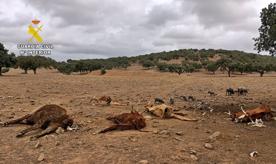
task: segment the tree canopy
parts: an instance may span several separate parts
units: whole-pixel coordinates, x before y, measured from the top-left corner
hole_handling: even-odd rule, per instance
[[[261,19],[261,25],[258,30],[259,30],[259,36],[258,38],[254,38],[255,42],[255,49],[259,51],[258,52],[264,51],[268,51],[272,56],[275,56],[276,54],[276,3],[270,3],[268,6],[268,7],[262,9],[260,17]]]
[[[16,61],[15,54],[13,53],[9,54],[7,49],[6,49],[2,43],[0,43],[0,75],[1,77],[2,73],[4,73],[8,71],[10,69],[6,69],[13,66],[14,64],[15,66]],[[4,72],[2,69],[4,67],[6,68]]]

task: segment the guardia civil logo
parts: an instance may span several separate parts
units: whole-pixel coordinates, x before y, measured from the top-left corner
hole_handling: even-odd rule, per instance
[[[31,24],[28,27],[28,34],[32,35],[31,36],[31,38],[27,41],[32,42],[35,40],[40,43],[44,42],[43,41],[42,37],[40,36],[39,32],[43,30],[42,29],[43,25],[40,25],[40,21],[38,20],[33,20]]]
[[[20,55],[51,55],[53,47],[54,46],[50,43],[45,43],[43,38],[41,34],[45,29],[43,24],[42,21],[38,20],[39,19],[35,19],[31,21],[30,22],[27,27],[27,29],[26,31],[29,37],[26,40],[27,43],[22,43],[17,45],[18,50]]]

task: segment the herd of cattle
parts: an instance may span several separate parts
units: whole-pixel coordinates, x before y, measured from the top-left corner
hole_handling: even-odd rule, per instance
[[[70,128],[74,122],[72,118],[68,115],[65,109],[57,105],[51,105],[43,106],[34,112],[26,115],[17,119],[12,120],[2,123],[3,126],[7,126],[11,124],[27,124],[32,126],[18,133],[15,137],[22,137],[27,133],[31,131],[39,129],[43,129],[41,132],[31,137],[31,139],[36,139],[43,136],[56,131],[60,127],[64,129]],[[107,128],[100,131],[99,133],[103,133],[114,130],[127,130],[131,129],[140,130],[146,127],[146,122],[143,114],[136,111],[133,111],[129,113],[124,113],[106,118],[114,123],[114,124]],[[161,118],[175,118],[184,121],[196,121],[196,119],[185,117],[185,114],[181,113],[174,112],[173,107],[165,104],[165,101],[160,98],[155,98],[155,102],[154,105],[145,104],[145,111],[149,112],[154,115]],[[253,121],[257,119],[261,119],[268,120],[273,117],[270,107],[264,104],[259,107],[254,109],[239,112],[231,114],[231,118],[234,120],[240,120],[240,122],[244,122]],[[240,87],[235,90],[231,88],[226,89],[226,95],[229,96],[236,94],[246,96],[249,90],[244,87]],[[98,99],[94,98],[91,100],[100,103],[104,102],[106,106],[107,105],[112,105],[112,99],[108,96],[104,96]],[[195,98],[192,96],[180,96],[179,99],[186,101],[195,101]],[[171,97],[168,102],[171,105],[173,105],[175,100]],[[213,92],[209,91],[210,96],[217,95]]]
[[[239,87],[235,90],[232,88],[230,88],[226,89],[226,95],[229,96],[234,95],[236,92],[239,96],[243,95],[246,96],[248,92],[248,89],[244,87]]]

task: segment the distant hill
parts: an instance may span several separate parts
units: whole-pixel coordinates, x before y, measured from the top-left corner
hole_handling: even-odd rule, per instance
[[[242,51],[232,50],[226,50],[218,49],[220,50],[208,49],[199,49],[201,50],[195,49],[179,49],[181,50],[176,50],[167,52],[165,51],[157,53],[153,53],[144,55],[140,55],[135,57],[130,57],[130,60],[142,61],[145,60],[158,61],[162,60],[164,61],[168,61],[181,58],[187,61],[192,62],[198,62],[202,63],[210,61],[217,61],[218,59],[225,58],[230,58],[237,61],[242,62],[253,62],[258,60],[259,59],[267,59],[268,62],[276,62],[276,58],[274,57],[252,53],[247,53]]]
[[[251,53],[247,53],[242,51],[230,50],[199,49],[182,49],[167,52],[166,51],[130,57],[114,57],[106,59],[90,59],[72,60],[70,59],[65,62],[57,62],[49,58],[33,56],[24,57],[20,56],[17,57],[17,65],[26,72],[30,69],[35,70],[40,67],[51,68],[57,68],[61,73],[70,74],[73,72],[91,72],[95,70],[101,70],[103,71],[115,68],[123,68],[125,69],[133,64],[139,64],[148,69],[156,69],[162,72],[174,72],[179,74],[179,75],[185,72],[191,72],[200,71],[204,69],[214,73],[219,70],[228,72],[229,77],[234,72],[240,72],[241,74],[244,72],[258,72],[262,76],[265,72],[276,71],[276,57],[262,55]]]
[[[227,71],[229,76],[236,71],[241,73],[246,72],[258,72],[262,77],[265,72],[274,71],[276,70],[276,59],[275,57],[243,52],[244,51],[229,50],[199,49],[181,49],[167,52],[165,51],[161,52],[142,55],[131,57],[116,57],[105,59],[96,59],[74,60],[69,60],[66,62],[59,63],[58,71],[68,74],[72,72],[87,72],[102,69],[122,68],[126,68],[134,63],[139,64],[148,69],[156,69],[162,72],[175,72],[179,74],[186,72],[190,72],[199,71],[205,69],[209,71],[214,73],[219,69],[223,71]]]

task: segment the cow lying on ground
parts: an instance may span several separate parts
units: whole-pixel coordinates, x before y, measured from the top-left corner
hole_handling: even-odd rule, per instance
[[[238,122],[250,122],[257,120],[255,119],[260,119],[268,121],[272,119],[273,117],[271,110],[271,109],[268,105],[262,104],[262,105],[254,109],[251,109],[244,111],[237,112],[231,115],[232,120]]]
[[[190,118],[186,117],[183,117],[186,115],[182,113],[176,113],[173,111],[173,107],[163,104],[160,105],[146,105],[145,108],[147,112],[149,112],[154,115],[161,118],[174,118],[184,121],[198,121],[195,119]]]
[[[16,137],[21,137],[25,135],[27,133],[31,131],[39,129],[44,129],[38,134],[33,136],[32,139],[38,138],[48,134],[54,132],[60,127],[65,129],[68,127],[72,126],[73,122],[73,121],[67,114],[66,110],[63,108],[57,105],[45,105],[40,108],[31,114],[28,114],[24,116],[17,119],[11,120],[3,123],[3,126],[7,126],[11,124],[25,124],[32,125],[32,126],[24,130],[23,130],[16,135]]]
[[[139,130],[145,127],[146,127],[146,123],[144,118],[143,115],[142,115],[136,111],[134,113],[133,111],[130,113],[125,113],[118,115],[106,118],[109,120],[113,122],[115,124],[111,126],[110,127],[103,130],[98,133],[104,133],[109,131],[118,130],[131,130],[129,129]]]

